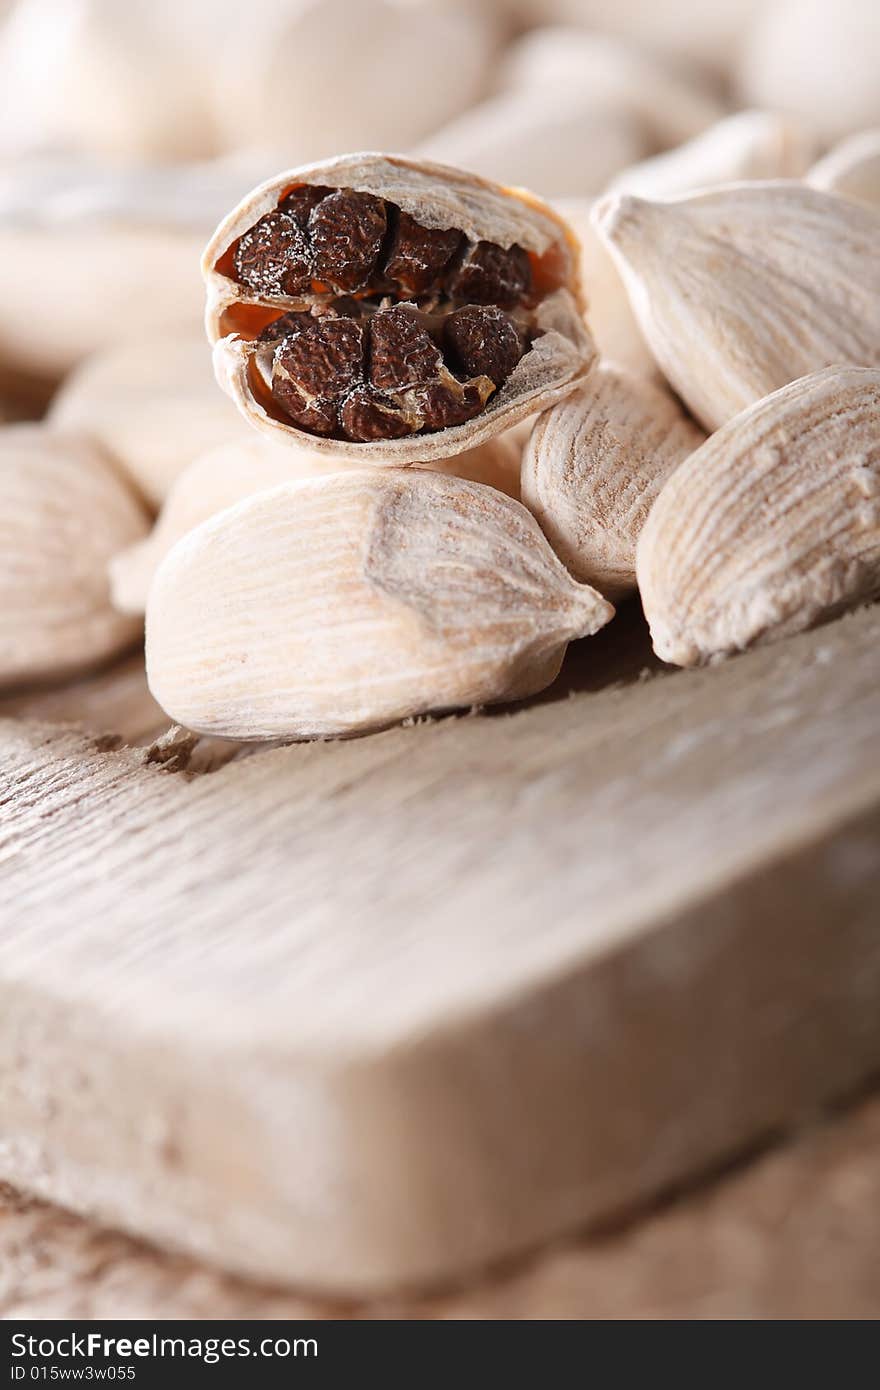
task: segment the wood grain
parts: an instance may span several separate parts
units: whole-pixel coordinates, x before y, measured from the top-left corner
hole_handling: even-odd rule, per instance
[[[830,1122],[812,1125],[787,1144],[601,1238],[559,1244],[476,1285],[428,1299],[389,1300],[345,1306],[225,1276],[187,1258],[160,1251],[15,1192],[0,1190],[0,1318],[278,1319],[385,1318],[477,1319],[706,1318],[877,1318],[880,1314],[880,1099],[876,1095]]]
[[[37,721],[79,728],[87,733],[113,735],[121,742],[134,745],[150,743],[167,729],[169,721],[150,693],[146,681],[142,647],[123,660],[76,680],[52,686],[36,686],[0,696],[0,718]]]
[[[501,716],[424,723],[355,742],[273,748],[199,777],[170,772],[133,750],[32,723],[4,726],[0,850],[0,1086],[3,1102],[0,1172],[24,1188],[251,1275],[354,1294],[443,1280],[639,1203],[854,1084],[880,1061],[878,898],[880,613],[875,609],[713,670],[675,675]]]

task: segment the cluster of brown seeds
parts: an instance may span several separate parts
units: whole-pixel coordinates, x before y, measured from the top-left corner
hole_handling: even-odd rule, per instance
[[[233,270],[238,283],[264,301],[291,300],[298,305],[271,321],[259,336],[265,347],[258,364],[276,407],[298,426],[315,434],[359,441],[397,438],[460,424],[479,414],[492,394],[504,383],[529,346],[533,286],[529,257],[522,247],[470,241],[459,230],[428,228],[388,201],[369,193],[300,184],[240,238],[233,251]]]

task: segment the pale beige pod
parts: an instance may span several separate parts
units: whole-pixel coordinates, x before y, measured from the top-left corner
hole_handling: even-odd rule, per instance
[[[190,729],[243,740],[354,734],[422,713],[516,699],[543,689],[557,675],[568,641],[596,632],[613,616],[613,608],[591,588],[575,583],[554,555],[533,518],[520,504],[487,486],[426,471],[358,469],[319,479],[287,483],[237,504],[186,535],[165,558],[153,581],[147,609],[147,667],[151,692],[172,718]]]
[[[172,482],[151,532],[112,556],[108,569],[113,605],[122,613],[140,615],[144,614],[151,580],[163,558],[179,539],[207,519],[244,498],[287,481],[334,472],[332,459],[323,460],[310,453],[281,449],[249,431],[249,437],[209,449],[191,462]]]
[[[603,31],[604,25],[590,28],[561,24],[531,29],[507,48],[500,65],[499,86],[512,92],[544,93],[555,99],[570,91],[589,97],[597,108],[604,107],[607,113],[626,114],[638,124],[644,144],[659,149],[690,139],[722,116],[724,108],[716,93],[695,73],[648,52],[644,44],[634,44]],[[591,149],[583,148],[574,156],[589,165],[593,156]],[[556,152],[548,150],[548,158],[553,159]]]
[[[554,204],[575,232],[579,242],[581,275],[587,306],[587,321],[600,355],[649,377],[659,376],[659,370],[634,314],[622,279],[614,260],[591,220],[595,199],[560,199]]]
[[[617,263],[644,335],[668,380],[706,430],[713,431],[751,404],[789,382],[834,363],[880,365],[880,212],[795,182],[744,183],[669,202],[652,202],[624,194],[609,195],[594,210],[594,222]]]
[[[863,202],[880,209],[880,128],[862,131],[843,140],[812,167],[805,177],[812,186]]]
[[[652,147],[642,123],[625,104],[608,104],[595,96],[589,84],[530,87],[499,92],[466,111],[416,146],[418,156],[461,166],[490,179],[513,186],[525,186],[548,198],[599,194],[619,169],[642,158]]]
[[[202,333],[204,293],[197,267],[206,237],[222,213],[266,168],[261,162],[243,169],[232,161],[154,166],[137,166],[54,155],[0,163],[0,260],[8,269],[0,298],[0,363],[41,378],[55,379],[67,373],[87,356],[121,341],[139,340],[165,333],[170,344],[176,335]]]
[[[414,466],[444,473],[489,486],[516,500],[521,500],[521,467],[524,445],[531,422],[526,420],[506,433],[486,440],[482,443],[447,459],[432,460],[429,464],[420,464]]]
[[[0,427],[0,686],[57,678],[94,667],[124,648],[138,636],[139,623],[116,612],[111,604],[106,569],[112,553],[140,538],[148,528],[147,515],[132,491],[106,456],[84,436],[51,432],[40,425],[24,424]]]
[[[216,137],[209,107],[205,72],[210,70],[213,26],[222,29],[223,19],[214,6],[211,24],[203,23],[200,45],[195,51],[186,44],[177,17],[193,7],[194,0],[183,6],[155,0],[19,0],[0,34],[0,152],[5,159],[26,156],[36,149],[75,150],[108,157],[119,162],[178,160],[215,154]]]
[[[228,443],[248,444],[254,435],[217,385],[203,335],[191,333],[146,335],[135,341],[120,343],[89,357],[68,377],[52,401],[47,419],[54,428],[86,432],[116,459],[149,502],[159,507],[182,471],[207,450]]]
[[[577,23],[590,32],[619,36],[630,43],[636,51],[661,54],[678,66],[709,69],[723,74],[738,50],[742,36],[751,18],[769,0],[674,0],[655,4],[648,0],[528,0],[526,11],[531,22],[546,21]]]
[[[0,212],[0,259],[16,271],[5,279],[0,304],[0,364],[53,383],[77,366],[86,356],[144,332],[198,333],[202,308],[196,267],[204,235],[189,230],[111,226],[96,219],[93,226],[84,221],[66,231],[49,225],[16,226],[5,222]],[[46,273],[47,265],[65,266],[65,290],[60,296]]]
[[[615,600],[636,588],[635,565],[636,542],[654,499],[673,470],[704,441],[705,435],[685,414],[667,390],[613,363],[599,366],[579,389],[540,416],[525,451],[522,473],[522,501],[536,517],[554,549],[574,576]]]
[[[610,182],[609,191],[631,193],[641,197],[667,199],[735,181],[796,178],[804,174],[815,154],[816,142],[806,127],[796,119],[773,111],[749,110],[729,115],[686,142],[622,171]]]
[[[735,61],[734,86],[741,101],[751,104],[770,104],[807,119],[824,139],[830,142],[880,121],[880,7],[875,0],[762,0]]]
[[[563,220],[538,198],[444,166],[380,154],[354,154],[286,172],[258,187],[222,222],[205,251],[202,264],[207,290],[206,325],[219,381],[252,425],[273,438],[366,463],[405,465],[449,457],[499,433],[568,392],[590,369],[596,353],[583,319],[576,241]],[[301,413],[315,414],[329,404],[339,415],[353,404],[351,381],[344,398],[334,385],[338,365],[326,354],[330,366],[305,383],[278,360],[279,343],[270,339],[283,314],[298,313],[321,319],[320,334],[328,333],[328,319],[357,320],[358,330],[372,333],[375,312],[402,305],[405,316],[418,307],[440,335],[452,310],[467,306],[496,309],[510,319],[525,349],[507,376],[490,377],[485,369],[459,370],[443,359],[436,380],[450,399],[467,397],[476,414],[436,429],[427,420],[422,379],[415,385],[395,368],[377,406],[372,375],[361,382],[371,410],[407,432],[403,438],[343,435],[337,419],[324,434],[301,427],[279,403],[281,388],[296,392]],[[328,209],[352,193],[379,201],[390,233],[408,218],[433,235],[460,236],[450,264],[430,277],[426,293],[411,293],[387,278],[389,246],[379,231],[363,281],[351,272],[365,242],[337,225]],[[326,202],[311,212],[298,231],[285,211],[279,233],[285,244],[264,274],[250,276],[258,287],[244,283],[240,257],[249,256],[281,203],[312,196],[312,188],[330,190]],[[524,286],[510,302],[471,298],[460,287],[488,242],[491,255],[515,261]],[[320,217],[323,252],[337,258],[333,282],[314,278],[325,263],[315,258],[316,270],[301,281],[292,275],[288,247],[302,235],[307,236],[312,257],[315,219]],[[376,346],[363,371],[375,371]],[[342,293],[342,281],[354,288]]]
[[[173,481],[151,533],[113,557],[109,569],[113,605],[123,613],[144,614],[152,578],[165,555],[182,536],[212,516],[244,498],[290,480],[326,476],[353,466],[350,461],[311,451],[286,449],[248,430],[248,438],[215,447],[194,460]],[[500,436],[448,460],[433,462],[430,468],[490,485],[511,496],[519,496],[521,446],[508,436]]]
[[[257,9],[251,0],[218,23],[212,16],[206,28],[223,28],[220,52],[213,76],[215,120],[228,148],[271,147],[284,150],[287,162],[302,164],[353,147],[407,149],[481,98],[489,82],[501,27],[484,3],[409,3],[403,0],[263,0]]]
[[[723,427],[674,472],[654,504],[637,546],[637,578],[656,653],[667,661],[688,667],[796,632],[880,592],[880,369],[828,368],[789,385],[756,404]]]

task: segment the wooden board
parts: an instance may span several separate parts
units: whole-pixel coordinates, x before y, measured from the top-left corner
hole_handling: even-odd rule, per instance
[[[132,746],[150,745],[168,729],[168,719],[150,693],[146,681],[142,648],[120,662],[66,684],[26,689],[0,694],[0,719],[16,719],[79,728],[88,733],[107,737]]]
[[[140,750],[26,721],[4,725],[0,847],[0,1173],[29,1190],[252,1275],[353,1294],[445,1280],[646,1200],[853,1085],[880,1062],[880,759],[880,613],[876,609],[709,671],[666,676],[507,714],[429,722],[354,742],[273,748],[198,776]]]
[[[100,1321],[115,1318],[385,1319],[796,1318],[878,1318],[880,1311],[880,1098],[876,1094],[828,1122],[814,1124],[783,1144],[600,1237],[559,1243],[478,1283],[431,1298],[396,1299],[352,1305],[324,1302],[272,1286],[248,1283],[143,1244],[11,1190],[0,1190],[0,1315],[1,1319],[72,1318]]]

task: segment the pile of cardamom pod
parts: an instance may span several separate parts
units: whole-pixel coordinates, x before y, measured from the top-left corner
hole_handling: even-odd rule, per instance
[[[523,699],[556,680],[569,642],[592,636],[638,593],[657,657],[682,667],[708,663],[809,627],[880,594],[880,19],[873,0],[781,0],[676,6],[676,23],[635,0],[512,6],[370,0],[355,8],[326,0],[212,24],[211,52],[196,13],[153,28],[145,6],[85,2],[53,48],[50,82],[27,59],[48,0],[27,0],[0,31],[0,90],[8,157],[0,162],[0,244],[9,273],[0,304],[0,395],[34,388],[49,404],[41,421],[0,425],[0,688],[63,680],[112,660],[145,635],[149,689],[170,718],[194,731],[247,740],[353,734],[428,713]],[[113,51],[119,106],[101,111],[103,53]],[[330,154],[357,138],[405,146],[406,154]],[[330,45],[345,83],[308,77]],[[204,59],[196,72],[185,61],[197,36]],[[248,101],[225,101],[247,73]]]

